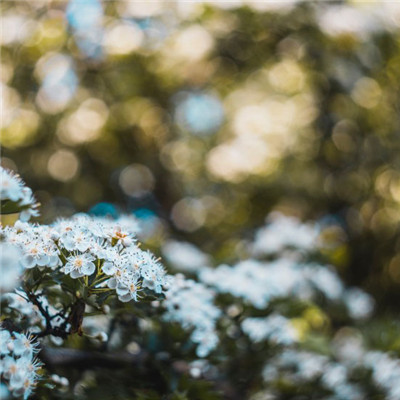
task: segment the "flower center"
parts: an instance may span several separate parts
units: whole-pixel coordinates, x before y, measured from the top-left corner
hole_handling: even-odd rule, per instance
[[[123,239],[123,238],[127,237],[127,234],[124,233],[120,231],[116,231],[115,233],[115,237],[119,239]]]
[[[76,268],[80,268],[82,266],[83,262],[83,260],[79,258],[75,260],[74,264]]]

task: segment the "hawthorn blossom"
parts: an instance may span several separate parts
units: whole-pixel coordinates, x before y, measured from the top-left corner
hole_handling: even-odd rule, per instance
[[[319,294],[323,294],[325,298],[333,302],[343,300],[345,289],[338,275],[331,267],[312,263],[300,263],[293,259],[285,258],[279,258],[270,262],[263,262],[252,259],[239,262],[233,266],[221,265],[214,269],[206,268],[199,272],[199,276],[201,281],[222,293],[228,293],[239,298],[259,309],[265,309],[274,299],[291,297],[305,300],[317,299]]]
[[[40,362],[35,358],[38,351],[38,343],[34,342],[31,336],[15,332],[11,333],[3,329],[0,329],[0,376],[3,387],[2,392],[15,397],[27,399],[32,392],[38,379],[38,370],[41,366]]]
[[[199,357],[204,357],[217,347],[219,341],[216,329],[216,323],[221,314],[221,310],[214,305],[214,292],[202,284],[186,278],[179,274],[174,276],[170,276],[170,287],[166,294],[166,298],[164,302],[167,311],[163,318],[167,321],[171,321],[180,323],[183,329],[192,331],[190,338],[197,346],[196,352]]]
[[[133,300],[138,301],[137,295],[140,288],[140,284],[139,277],[135,276],[135,274],[131,273],[126,273],[119,279],[110,279],[108,283],[108,287],[116,290],[119,300],[123,302],[127,302],[133,299]]]
[[[55,234],[49,227],[17,221],[13,227],[6,227],[0,228],[0,233],[4,236],[5,242],[7,242],[17,246],[21,252],[20,261],[21,264],[24,268],[29,269],[36,267],[49,267],[53,269],[57,267],[60,263],[59,256],[59,250],[56,245],[54,239]]]
[[[151,253],[147,251],[148,252],[142,252],[139,262],[140,264],[140,273],[143,279],[143,286],[153,290],[157,293],[161,293],[164,282],[165,271],[163,267],[155,258]]]
[[[34,342],[31,335],[27,335],[15,332],[13,334],[14,338],[13,342],[13,351],[15,355],[23,357],[31,357],[38,352],[38,342]]]
[[[16,174],[0,166],[0,200],[2,204],[2,212],[5,208],[8,213],[20,213],[20,219],[27,222],[31,216],[38,216],[37,204],[35,198],[33,197],[32,190],[26,186],[22,179]]]
[[[109,218],[93,217],[83,214],[78,214],[68,219],[61,219],[49,226],[24,223],[20,222],[13,227],[0,228],[0,232],[7,242],[17,247],[21,252],[20,258],[22,266],[27,269],[48,267],[56,271],[60,271],[70,276],[74,279],[95,274],[93,290],[107,289],[114,290],[119,299],[124,302],[132,300],[138,301],[140,290],[147,289],[161,295],[165,282],[165,270],[157,258],[151,252],[140,250],[133,232],[137,230],[136,220],[133,216],[124,217],[114,220]]]
[[[78,229],[70,230],[64,233],[60,238],[65,248],[70,251],[75,251],[77,250],[81,252],[85,252],[89,248],[91,244],[90,239],[84,229]]]
[[[21,290],[15,290],[14,293],[5,293],[0,299],[5,301],[5,306],[11,310],[15,311],[18,315],[14,321],[19,322],[22,320],[29,321],[30,331],[33,333],[38,329],[45,326],[45,319],[39,310],[37,306],[31,303],[27,298],[25,293]],[[47,299],[43,296],[38,296],[38,298],[41,302],[41,303],[47,307],[49,311],[53,312],[53,308],[48,304]],[[52,325],[56,320],[57,319],[52,319]]]
[[[75,253],[67,258],[67,262],[63,268],[63,269],[66,274],[70,274],[71,277],[75,279],[81,277],[85,275],[90,276],[95,272],[96,268],[95,263],[94,265],[95,258],[91,255],[87,253],[79,254],[80,253]]]

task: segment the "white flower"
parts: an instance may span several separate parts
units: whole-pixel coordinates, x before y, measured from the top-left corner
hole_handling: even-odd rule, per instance
[[[127,302],[133,299],[133,300],[137,301],[137,296],[139,288],[140,290],[139,280],[133,276],[129,278],[131,279],[126,279],[123,281],[118,282],[116,288],[116,292],[120,301],[125,302]]]
[[[357,319],[361,319],[368,318],[372,313],[374,309],[374,301],[372,297],[360,289],[356,288],[350,288],[345,291],[344,297],[344,301],[348,309],[349,313],[351,317]]]
[[[117,268],[121,268],[127,263],[126,254],[121,251],[118,247],[119,246],[115,246],[104,250],[103,257],[105,259],[104,263],[102,267],[102,271],[107,275],[113,275],[117,272]]]
[[[66,249],[70,251],[75,251],[77,250],[81,252],[85,252],[89,248],[90,244],[90,237],[87,232],[83,230],[78,228],[79,229],[70,230],[63,234],[60,238],[60,240]]]
[[[50,260],[49,256],[45,253],[43,243],[40,241],[36,241],[34,242],[30,242],[25,245],[25,254],[21,261],[23,266],[28,269],[34,268],[36,266],[45,266]]]
[[[18,177],[12,174],[11,172],[7,171],[1,167],[0,172],[0,184],[1,182],[0,191],[0,200],[10,200],[15,202],[23,198],[22,191],[21,182]]]
[[[107,244],[100,238],[93,238],[93,240],[91,240],[90,246],[88,250],[93,256],[99,259],[107,259],[107,252],[109,249],[107,248]]]
[[[108,230],[108,233],[112,240],[114,240],[119,243],[126,247],[128,247],[132,245],[134,241],[132,237],[131,236],[130,232],[127,231],[123,231],[121,227],[119,225]]]
[[[153,255],[149,252],[142,252],[141,256],[140,265],[140,273],[143,278],[143,287],[147,287],[153,290],[157,293],[161,293],[164,282],[165,272],[161,264],[157,262]]]
[[[23,197],[20,202],[21,207],[22,206],[27,206],[27,208],[25,208],[21,211],[20,216],[20,220],[24,222],[28,222],[31,217],[31,216],[35,217],[39,216],[39,212],[37,209],[36,200],[34,197],[31,189],[27,187],[22,188]]]
[[[102,271],[107,275],[113,275],[116,271],[116,269],[112,261],[105,261],[102,267]]]
[[[13,290],[18,284],[22,271],[21,261],[22,251],[16,246],[8,243],[0,242],[0,271],[1,275],[0,284],[0,291],[5,292]]]
[[[328,367],[325,371],[322,377],[322,381],[326,386],[330,388],[335,389],[335,387],[344,385],[347,380],[347,371],[346,367],[338,363],[330,363]]]
[[[120,231],[123,231],[129,234],[129,236],[133,237],[138,233],[141,231],[138,220],[135,216],[131,215],[121,215],[118,219],[114,221],[114,220],[107,219],[109,225],[113,225],[117,227]]]
[[[340,299],[343,293],[344,288],[342,283],[335,271],[327,266],[323,267],[315,265],[310,265],[305,267],[304,272],[304,278],[308,280],[311,283],[327,297],[332,300]]]
[[[25,221],[29,220],[31,216],[37,216],[38,214],[36,201],[32,194],[32,190],[26,186],[20,177],[12,172],[7,170],[0,166],[0,200],[2,205],[8,206],[7,202],[11,203],[10,212],[19,212],[21,220]]]
[[[96,268],[94,262],[95,258],[91,255],[87,253],[80,254],[76,253],[67,258],[67,262],[64,268],[64,272],[67,274],[70,274],[71,277],[75,279],[81,277],[85,275],[91,275],[95,272]]]
[[[13,342],[13,351],[15,355],[31,359],[33,354],[37,353],[38,349],[37,348],[38,343],[36,342],[32,342],[32,337],[21,334],[14,332],[13,334],[15,338]]]

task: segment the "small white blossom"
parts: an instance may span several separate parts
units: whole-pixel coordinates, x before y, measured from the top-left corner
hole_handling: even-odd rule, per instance
[[[31,216],[38,216],[37,205],[31,189],[25,186],[25,184],[20,177],[12,172],[7,170],[0,166],[0,200],[3,208],[10,210],[7,212],[20,213],[20,219],[27,222]]]
[[[90,276],[95,272],[96,268],[94,262],[95,258],[91,255],[87,253],[80,254],[76,253],[67,258],[67,262],[64,267],[64,271],[66,274],[70,274],[71,277],[75,279],[81,277],[85,275]]]
[[[344,297],[344,301],[348,309],[349,313],[351,317],[357,319],[361,319],[368,318],[372,313],[374,309],[374,301],[372,297],[360,289],[356,288],[350,288],[345,291]]]

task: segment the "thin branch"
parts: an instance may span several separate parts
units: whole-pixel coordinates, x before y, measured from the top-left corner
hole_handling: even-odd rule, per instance
[[[58,327],[53,327],[51,322],[58,314],[51,316],[48,310],[47,306],[46,309],[38,298],[39,296],[28,290],[24,290],[27,296],[29,301],[36,306],[41,314],[44,318],[46,327],[43,331],[33,334],[37,337],[43,337],[51,335],[65,339],[68,335],[70,333],[66,331],[67,322],[66,318],[62,325]]]

